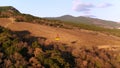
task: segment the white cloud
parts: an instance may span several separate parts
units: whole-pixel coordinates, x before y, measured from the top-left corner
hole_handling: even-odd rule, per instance
[[[97,6],[97,7],[102,8],[104,8],[112,6],[112,4],[108,3],[102,3],[98,5]]]
[[[92,7],[93,9],[94,5],[90,3],[84,3],[79,0],[75,0],[73,1],[73,5],[72,9],[79,12],[82,11],[83,11],[87,12],[91,10]]]
[[[82,12],[86,13],[86,12],[90,13],[90,11],[94,8],[106,8],[112,6],[112,4],[106,3],[101,3],[97,5],[96,5],[92,3],[87,3],[83,2],[80,0],[74,0],[73,3],[73,7],[72,8],[73,10],[78,12]]]

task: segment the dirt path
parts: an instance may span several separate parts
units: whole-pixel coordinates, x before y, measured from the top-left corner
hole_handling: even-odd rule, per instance
[[[24,22],[14,22],[13,24],[11,19],[9,19],[1,18],[0,21],[0,25],[5,27],[8,23],[10,24],[6,27],[14,31],[21,31],[26,30],[30,32],[31,34],[31,35],[39,37],[42,37],[40,36],[48,38],[48,40],[53,41],[55,41],[55,37],[56,37],[58,33],[60,37],[59,43],[60,42],[66,43],[70,45],[74,44],[75,46],[75,44],[78,45],[110,45],[108,44],[112,45],[111,44],[115,45],[119,45],[120,43],[120,39],[118,38],[117,38],[110,36],[104,34],[91,31],[83,30],[79,30],[75,29],[73,30],[72,28],[72,30],[60,28],[56,28],[48,26],[43,25],[35,24]]]

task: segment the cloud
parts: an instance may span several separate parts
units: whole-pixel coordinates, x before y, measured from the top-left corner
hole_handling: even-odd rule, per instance
[[[72,8],[74,11],[86,13],[90,13],[92,9],[97,8],[106,8],[112,6],[112,4],[108,3],[101,3],[96,5],[96,4],[91,3],[87,3],[83,2],[80,0],[74,0],[73,3],[73,7]]]
[[[104,8],[112,6],[112,4],[108,3],[102,3],[98,5],[97,6],[97,7],[102,8]]]
[[[72,9],[79,12],[81,11],[84,12],[84,11],[87,12],[91,10],[91,8],[95,7],[93,4],[89,3],[84,3],[79,0],[75,0],[73,1],[73,5]]]

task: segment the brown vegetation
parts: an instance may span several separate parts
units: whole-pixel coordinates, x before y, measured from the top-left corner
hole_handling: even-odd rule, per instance
[[[60,40],[58,41],[69,44],[71,45],[72,44],[79,46],[77,45],[119,45],[120,43],[120,39],[117,37],[113,37],[115,36],[108,35],[98,32],[86,30],[80,29],[82,30],[76,29],[71,29],[71,30],[69,29],[57,28],[44,25],[35,24],[24,22],[16,22],[12,23],[11,19],[5,18],[1,18],[0,20],[0,24],[1,26],[5,26],[6,24],[11,23],[7,28],[8,28],[14,31],[22,31],[26,30],[29,31],[32,36],[40,37],[45,37],[47,38],[47,42],[46,42],[47,44],[49,40],[49,42],[51,41],[55,41],[55,37],[56,37],[58,33],[60,36]],[[44,42],[44,38],[40,41],[42,42],[43,39]],[[25,32],[21,33],[24,34],[24,33]]]
[[[67,44],[52,42],[46,45],[45,39],[44,41],[42,41],[43,37],[41,38],[34,37],[29,35],[29,32],[25,31],[15,31],[15,32],[5,29],[2,27],[0,27],[0,67],[3,68],[39,68],[119,68],[120,64],[120,55],[119,51],[112,51],[101,49],[99,49],[95,46],[87,47],[89,46],[83,47],[81,46],[76,48],[74,47],[74,43],[73,46],[68,46]]]

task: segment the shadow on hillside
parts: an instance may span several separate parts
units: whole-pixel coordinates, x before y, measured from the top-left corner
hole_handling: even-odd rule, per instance
[[[30,36],[31,33],[30,32],[25,30],[26,31],[16,31],[12,32],[13,37],[14,37],[20,40],[21,41],[26,42],[28,45],[32,45],[33,42],[38,41],[39,44],[41,45],[42,51],[47,52],[45,51],[50,51],[51,53],[49,54],[53,55],[52,54],[55,56],[56,54],[58,56],[60,53],[60,57],[64,59],[64,61],[69,63],[71,68],[74,68],[75,66],[75,58],[72,54],[72,53],[68,51],[69,48],[65,45],[67,44],[58,43],[54,42],[56,43],[53,42],[48,45],[46,45],[44,44],[47,39],[44,37],[38,37]],[[19,52],[21,53],[24,58],[25,56],[25,58],[27,61],[32,57],[34,56],[32,54],[34,53],[28,54],[28,49],[30,48],[26,47],[24,48]],[[47,56],[50,57],[51,57],[51,56]]]
[[[32,42],[40,40],[40,41],[43,40],[45,41],[47,38],[43,37],[37,37],[29,35],[31,34],[29,31],[25,30],[23,31],[15,31],[11,33],[13,34],[15,38],[17,38],[22,41],[25,42],[26,42],[30,45],[32,45]]]

